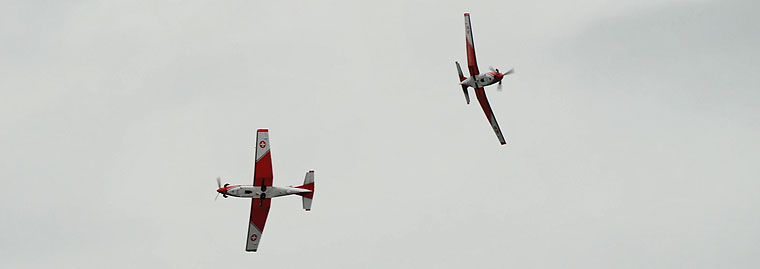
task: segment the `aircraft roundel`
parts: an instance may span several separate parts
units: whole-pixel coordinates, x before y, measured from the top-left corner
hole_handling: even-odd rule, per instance
[[[263,140],[259,142],[259,147],[261,148],[265,148],[266,146],[266,142]]]
[[[252,234],[250,238],[251,241],[256,241],[257,239],[257,234]]]

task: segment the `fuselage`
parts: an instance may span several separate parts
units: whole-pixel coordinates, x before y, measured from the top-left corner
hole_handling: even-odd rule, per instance
[[[220,188],[216,191],[220,193],[220,194],[244,198],[259,198],[262,193],[265,194],[266,198],[270,198],[289,195],[294,194],[303,193],[307,193],[312,192],[311,190],[293,187],[285,187],[267,186],[263,192],[261,186],[245,185],[230,185]]]
[[[460,85],[464,85],[469,87],[478,88],[482,88],[486,86],[495,84],[502,80],[504,76],[504,74],[497,72],[489,72],[469,77],[464,80],[460,82]]]

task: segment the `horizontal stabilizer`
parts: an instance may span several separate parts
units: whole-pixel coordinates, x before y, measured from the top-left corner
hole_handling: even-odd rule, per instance
[[[462,85],[462,89],[465,97],[466,99],[467,104],[471,103],[470,102],[469,94],[468,90],[468,86],[464,85]]]
[[[463,74],[463,73],[460,66],[458,62],[455,62],[456,64],[457,69],[460,82],[464,81],[466,78]]]
[[[295,187],[298,188],[310,190],[312,192],[303,193],[299,193],[302,197],[303,209],[307,211],[311,211],[311,206],[314,193],[314,172],[315,171],[311,170],[306,173],[303,185]]]
[[[457,69],[458,74],[460,82],[461,82],[467,79],[464,75],[458,62],[455,62]],[[467,104],[471,103],[470,102],[470,100],[468,92],[468,86],[464,85],[461,85],[464,94],[466,99]]]

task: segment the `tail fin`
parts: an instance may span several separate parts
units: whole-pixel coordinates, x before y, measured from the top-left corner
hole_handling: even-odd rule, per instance
[[[466,78],[463,74],[460,66],[458,62],[455,62],[456,64],[457,69],[460,81],[461,82],[465,80],[466,80]],[[467,104],[471,103],[470,102],[468,91],[468,86],[464,85],[461,85],[464,94],[466,99]]]
[[[313,197],[314,193],[314,172],[315,171],[311,170],[306,173],[303,185],[296,187],[298,188],[311,190],[311,192],[298,194],[302,196],[303,207],[306,211],[310,211]]]

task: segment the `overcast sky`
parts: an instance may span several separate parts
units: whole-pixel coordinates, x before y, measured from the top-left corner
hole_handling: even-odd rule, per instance
[[[335,1],[92,1],[7,1],[0,10],[0,233],[0,268],[456,268],[760,268],[760,74],[760,22],[757,1],[413,1]],[[217,176],[232,184],[251,184],[255,130],[269,127],[276,186],[299,185],[308,169],[316,170],[316,191],[312,212],[303,212],[299,196],[274,199],[258,254],[244,252],[250,201],[236,198],[214,200]],[[471,12],[475,44],[481,68],[517,69],[505,79],[503,93],[487,88],[489,99],[509,145],[502,148],[477,103],[466,105],[458,84],[454,61],[466,62],[463,12]]]

